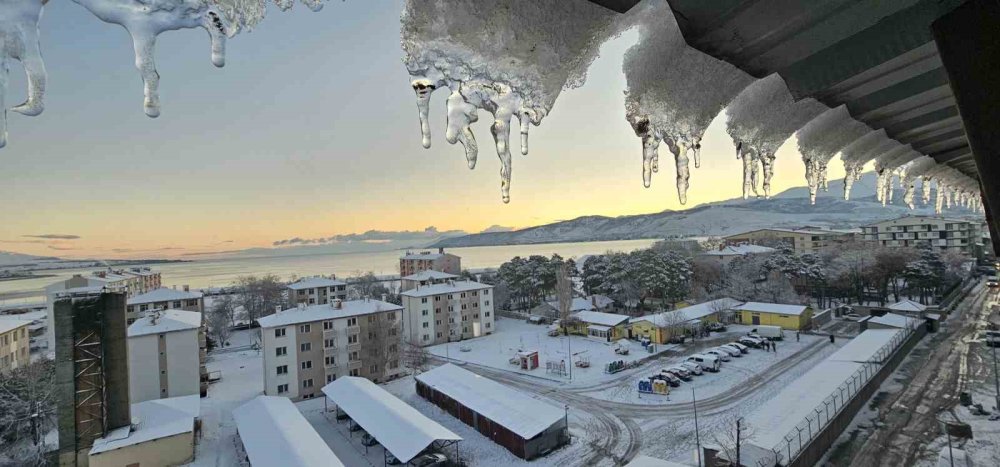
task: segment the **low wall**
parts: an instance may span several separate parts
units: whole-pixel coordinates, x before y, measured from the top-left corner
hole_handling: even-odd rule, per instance
[[[787,465],[791,467],[806,467],[815,465],[826,453],[841,434],[850,424],[853,419],[875,393],[884,381],[897,367],[913,348],[927,333],[926,326],[918,326],[916,330],[903,345],[899,347],[883,366],[858,392],[822,430],[798,453],[793,461]]]

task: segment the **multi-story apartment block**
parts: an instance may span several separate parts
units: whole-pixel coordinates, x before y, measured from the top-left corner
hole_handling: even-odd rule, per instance
[[[318,277],[302,278],[288,286],[289,301],[295,304],[303,303],[307,305],[321,305],[328,304],[335,299],[346,300],[347,296],[347,283],[339,280],[334,277]]]
[[[128,326],[129,384],[130,402],[134,404],[143,401],[200,394],[203,380],[207,380],[205,338],[202,314],[197,312],[169,309],[151,311]]]
[[[191,292],[188,286],[183,286],[182,290],[161,287],[142,294],[131,297],[127,301],[127,321],[129,326],[148,311],[174,309],[203,313],[203,294],[199,292]]]
[[[420,286],[424,286],[446,282],[450,280],[459,279],[458,275],[432,270],[425,270],[417,273],[401,277],[401,286],[400,290],[404,291],[414,289]]]
[[[8,316],[0,316],[0,374],[20,367],[29,363],[30,359],[29,352],[29,341],[30,339],[28,329],[30,321]]]
[[[724,244],[733,246],[743,244],[773,246],[783,243],[791,246],[796,254],[819,254],[836,248],[843,243],[853,239],[853,233],[841,231],[814,229],[791,229],[770,228],[754,230],[728,236],[722,238]]]
[[[425,251],[414,253],[407,251],[405,255],[400,258],[400,277],[407,276],[423,271],[432,270],[456,275],[461,273],[461,259],[459,256],[444,252],[444,248],[439,248],[438,252]]]
[[[493,296],[492,292],[493,286],[472,281],[449,281],[443,283],[421,286],[401,293],[404,311],[403,320],[403,332],[407,341],[415,345],[425,346],[472,338],[490,334],[495,330]]]
[[[865,241],[878,242],[881,246],[895,248],[915,247],[922,245],[929,245],[937,249],[955,251],[973,256],[982,246],[982,222],[974,221],[923,216],[906,216],[901,218],[874,223],[862,227],[862,234]]]
[[[402,307],[383,301],[368,299],[348,301],[334,299],[329,304],[308,306],[304,304],[260,319],[264,357],[264,386],[266,395],[283,396],[296,400],[312,398],[321,395],[321,387],[341,376],[359,376],[378,382],[394,378],[403,372],[400,364]]]

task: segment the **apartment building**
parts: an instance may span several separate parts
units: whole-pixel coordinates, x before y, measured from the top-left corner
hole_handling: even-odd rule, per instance
[[[321,388],[327,383],[344,376],[359,376],[378,382],[395,378],[403,372],[400,360],[402,307],[384,301],[368,299],[345,301],[334,299],[329,304],[308,306],[302,303],[295,307],[260,319],[264,357],[264,386],[266,395],[284,396],[296,401],[321,396]]]
[[[289,300],[295,304],[303,303],[307,305],[324,305],[335,299],[346,300],[347,296],[347,283],[336,279],[335,276],[327,277],[317,276],[315,277],[302,278],[288,285]]]
[[[819,254],[836,248],[843,243],[853,239],[854,234],[850,232],[810,228],[806,229],[791,229],[770,228],[766,229],[759,229],[723,237],[724,244],[733,246],[742,245],[753,245],[776,246],[782,243],[790,245],[796,254]]]
[[[414,289],[420,286],[424,286],[436,284],[458,279],[460,276],[434,270],[425,270],[413,274],[401,277],[401,286],[400,290],[404,291]]]
[[[201,394],[203,380],[207,382],[205,338],[205,332],[201,312],[168,309],[151,311],[128,326],[129,390],[130,400],[133,404],[150,400]]]
[[[415,345],[426,346],[478,337],[490,334],[495,330],[493,296],[493,286],[472,281],[458,281],[450,280],[443,283],[421,286],[401,293],[403,304],[403,334],[407,341]]]
[[[181,290],[163,287],[152,290],[143,294],[134,296],[128,299],[126,313],[128,325],[131,325],[147,311],[174,309],[203,313],[204,309],[203,302],[203,294],[199,292],[192,292],[186,284]]]
[[[400,259],[400,276],[407,276],[418,273],[422,271],[431,270],[457,275],[461,273],[461,257],[445,252],[443,248],[439,248],[437,253],[426,251],[415,253],[408,251]]]
[[[30,321],[24,320],[9,316],[0,316],[0,374],[13,370],[29,363],[30,359],[29,350],[29,334],[28,329]]]
[[[942,251],[947,250],[955,251],[969,255],[975,255],[982,246],[982,222],[926,216],[906,216],[901,218],[874,223],[862,227],[862,237],[864,241],[877,242],[881,246],[902,248],[929,245]]]

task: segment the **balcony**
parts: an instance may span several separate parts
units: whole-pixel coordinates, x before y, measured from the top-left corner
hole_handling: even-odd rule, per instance
[[[353,360],[348,362],[348,369],[351,370],[356,369],[360,369],[362,366],[363,362],[360,360]]]
[[[323,353],[324,357],[331,356],[335,356],[337,353],[337,347],[335,346],[333,347],[324,348],[324,349]]]

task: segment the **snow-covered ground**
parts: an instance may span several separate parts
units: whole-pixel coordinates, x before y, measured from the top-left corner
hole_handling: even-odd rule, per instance
[[[202,436],[196,448],[196,457],[190,466],[236,466],[240,464],[237,454],[236,426],[232,416],[232,410],[263,392],[262,357],[257,351],[211,353],[206,364],[208,372],[221,371],[222,380],[209,386],[208,396],[201,400]]]

